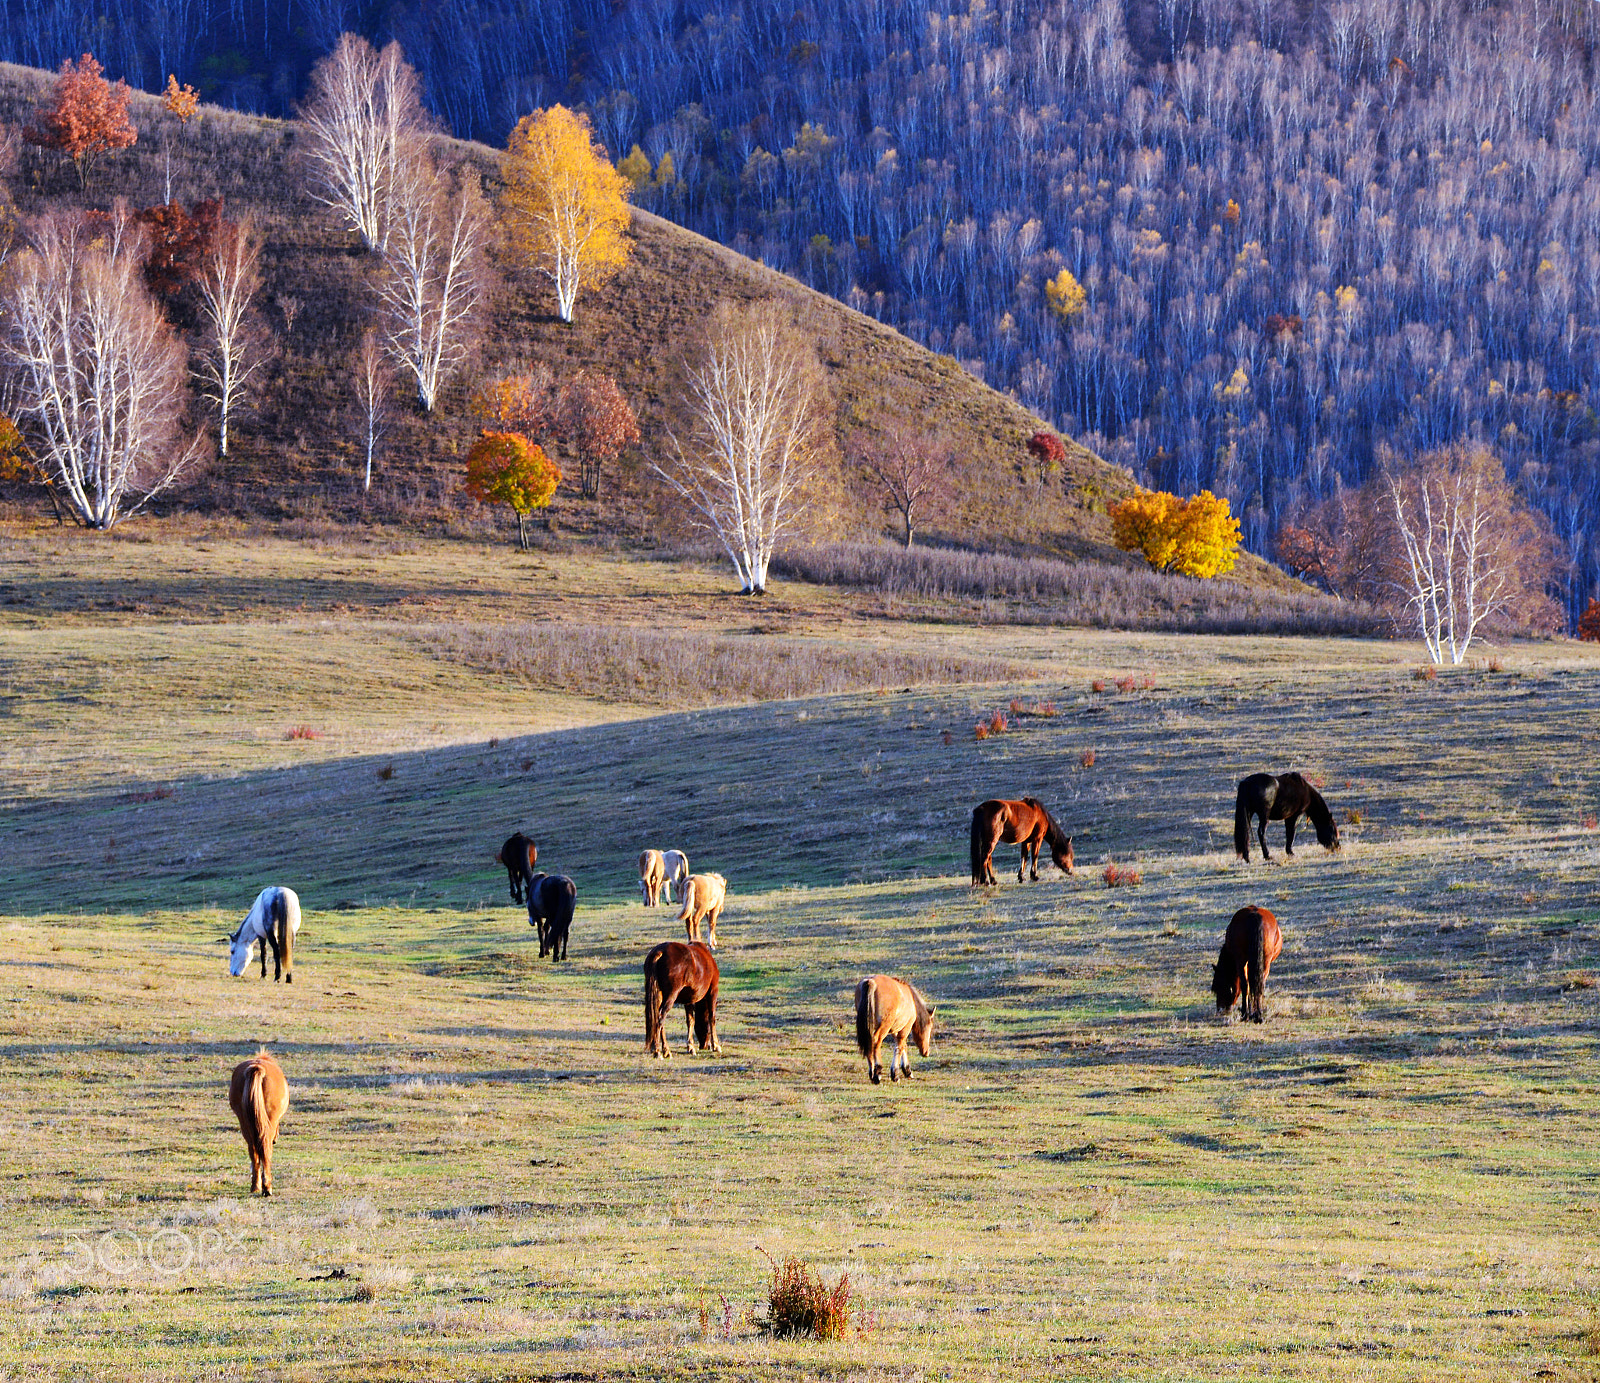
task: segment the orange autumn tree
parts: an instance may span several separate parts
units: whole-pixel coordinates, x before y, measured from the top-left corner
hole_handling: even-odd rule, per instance
[[[1600,600],[1591,597],[1587,606],[1578,623],[1578,638],[1583,641],[1600,642]]]
[[[1205,490],[1185,501],[1170,493],[1139,490],[1110,509],[1115,544],[1123,550],[1140,552],[1152,568],[1206,579],[1233,570],[1241,538],[1240,524],[1232,517],[1228,501]]]
[[[483,503],[502,503],[511,507],[517,515],[519,547],[528,550],[527,518],[535,510],[548,505],[561,478],[561,472],[541,448],[518,433],[485,431],[468,454],[465,487],[469,495]]]
[[[587,118],[558,105],[522,118],[509,138],[505,160],[502,205],[514,248],[555,287],[559,319],[570,323],[579,290],[608,281],[626,263],[631,248],[625,234],[631,218],[626,201],[633,185],[612,165],[603,148],[595,143]]]
[[[35,113],[34,121],[25,127],[22,135],[29,142],[43,148],[58,150],[72,159],[83,187],[97,159],[107,152],[132,146],[137,140],[137,132],[128,115],[129,87],[120,79],[114,86],[103,77],[103,68],[93,56],[86,53],[76,62],[64,61],[52,90]]]

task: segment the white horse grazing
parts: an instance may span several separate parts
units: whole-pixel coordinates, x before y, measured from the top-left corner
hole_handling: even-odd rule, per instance
[[[679,886],[690,877],[689,862],[685,853],[674,849],[662,853],[666,898],[669,903],[681,901],[679,894]]]
[[[298,896],[292,889],[279,886],[269,886],[261,891],[241,925],[230,937],[231,946],[230,975],[241,976],[249,962],[255,942],[260,941],[261,978],[266,977],[266,954],[270,946],[274,956],[274,979],[292,983],[292,955],[293,939],[301,925],[301,914]]]

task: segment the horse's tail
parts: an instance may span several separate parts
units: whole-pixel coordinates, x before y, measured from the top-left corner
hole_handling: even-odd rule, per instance
[[[1241,783],[1236,799],[1234,842],[1236,856],[1249,860],[1250,816],[1244,788]]]
[[[983,871],[984,840],[981,819],[981,808],[975,808],[972,815],[970,835],[970,859],[972,883],[977,884],[984,882]]]
[[[247,1077],[247,1086],[242,1104],[249,1112],[253,1126],[248,1141],[254,1150],[264,1149],[270,1118],[266,1095],[266,1069],[260,1062],[251,1064]]]
[[[647,958],[645,969],[645,993],[644,1000],[647,1049],[652,1052],[656,1051],[663,1019],[661,986],[654,965],[655,955]]]
[[[300,925],[300,912],[296,895],[286,890],[279,894],[279,950],[286,983],[292,983],[293,967],[292,949],[294,937]]]
[[[676,919],[681,922],[688,922],[693,914],[695,906],[695,894],[694,877],[690,876],[684,880],[681,890],[682,900],[682,910]]]
[[[859,1050],[863,1058],[870,1055],[873,1033],[877,1025],[876,988],[871,980],[865,979],[858,984],[856,994],[856,1036]]]

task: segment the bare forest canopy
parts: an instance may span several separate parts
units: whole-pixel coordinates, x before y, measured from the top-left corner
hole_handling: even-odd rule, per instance
[[[68,0],[23,0],[0,17],[0,54],[49,68],[89,46],[132,83],[154,90],[174,70],[211,99],[286,114],[314,60],[346,26],[398,41],[422,72],[432,109],[451,130],[499,144],[520,113],[557,100],[584,104],[617,157],[641,146],[640,203],[858,306],[962,364],[1146,482],[1186,494],[1207,486],[1232,500],[1251,550],[1270,554],[1274,533],[1303,507],[1369,477],[1379,443],[1406,455],[1468,437],[1494,443],[1528,499],[1550,517],[1571,565],[1564,602],[1574,618],[1600,578],[1600,436],[1594,326],[1600,306],[1600,109],[1595,100],[1600,7],[1583,0],[1299,0],[1072,0],[928,5],[920,0],[819,0],[801,7],[666,0],[351,4],[344,0],[127,2],[109,16]],[[1084,309],[1062,321],[1042,288],[1065,267],[1087,292]]]

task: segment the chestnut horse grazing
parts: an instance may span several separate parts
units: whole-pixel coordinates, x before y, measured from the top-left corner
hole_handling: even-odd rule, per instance
[[[1225,1013],[1242,997],[1241,1019],[1260,1023],[1264,1021],[1262,1004],[1266,979],[1272,962],[1278,958],[1282,948],[1281,931],[1273,913],[1264,908],[1250,906],[1238,910],[1230,921],[1213,975],[1212,987],[1218,1012]]]
[[[682,910],[677,919],[685,923],[687,939],[692,942],[700,942],[700,920],[707,921],[709,949],[716,950],[716,926],[725,902],[726,892],[726,880],[722,875],[715,873],[690,875],[685,881],[682,890]]]
[[[897,1048],[890,1066],[891,1081],[898,1080],[900,1071],[910,1080],[911,1074],[907,1050],[907,1038],[913,1036],[922,1057],[929,1056],[935,1011],[915,987],[898,978],[880,974],[862,979],[856,989],[856,1028],[858,1048],[867,1061],[870,1080],[875,1084],[881,1083],[880,1048],[886,1037],[893,1037]]]
[[[497,853],[496,860],[507,869],[509,888],[512,900],[518,903],[524,903],[526,886],[533,873],[537,858],[536,842],[519,832],[513,834],[503,845]]]
[[[1021,846],[1017,881],[1023,882],[1025,866],[1029,866],[1032,880],[1038,881],[1037,862],[1040,843],[1048,845],[1056,866],[1069,875],[1074,874],[1074,857],[1071,837],[1064,834],[1046,808],[1035,798],[1025,797],[1020,800],[988,800],[973,810],[971,828],[971,868],[973,885],[995,885],[997,881],[992,862],[993,849],[1000,843],[1016,843]]]
[[[1259,817],[1258,837],[1263,858],[1270,860],[1265,833],[1268,820],[1285,821],[1285,855],[1291,855],[1297,820],[1301,814],[1309,815],[1320,844],[1329,851],[1340,849],[1338,830],[1327,804],[1314,787],[1298,773],[1289,773],[1275,777],[1264,772],[1246,777],[1238,784],[1234,838],[1237,855],[1248,863],[1251,817]]]
[[[271,949],[274,959],[274,979],[292,983],[293,975],[292,951],[294,938],[302,923],[298,896],[292,889],[270,885],[259,893],[245,919],[229,938],[231,946],[230,975],[241,976],[249,961],[253,946],[260,941],[261,978],[265,979],[267,950]]]
[[[720,975],[715,959],[704,944],[670,941],[657,944],[644,961],[646,1048],[655,1058],[670,1058],[663,1026],[666,1014],[680,1002],[686,1011],[687,1050],[692,1056],[697,1040],[701,1050],[721,1051],[716,1032],[716,1002]]]
[[[271,1159],[272,1149],[289,1102],[286,1080],[279,1064],[263,1047],[257,1055],[237,1065],[233,1070],[230,1084],[229,1103],[236,1116],[250,1156],[252,1171],[251,1192],[270,1197],[272,1193]]]

